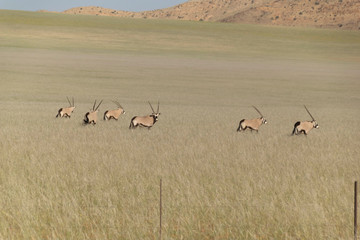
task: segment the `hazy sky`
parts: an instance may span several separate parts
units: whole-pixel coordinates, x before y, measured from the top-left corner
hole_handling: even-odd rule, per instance
[[[31,11],[43,10],[56,11],[63,11],[73,7],[88,6],[97,6],[114,9],[115,10],[138,11],[151,10],[169,7],[188,1],[186,0],[0,0],[0,9],[24,10]]]

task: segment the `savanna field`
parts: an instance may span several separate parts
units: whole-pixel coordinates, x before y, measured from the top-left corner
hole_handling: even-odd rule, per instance
[[[127,19],[109,17],[81,16],[0,10],[0,239],[159,239],[159,183],[162,178],[162,239],[353,239],[353,182],[360,179],[359,121],[360,113],[360,32],[182,21]],[[155,108],[159,100],[161,116],[152,129],[128,129],[132,116],[150,114],[149,100]],[[260,116],[251,106],[256,106],[269,122],[257,132],[236,132],[240,119]],[[308,136],[291,136],[294,122],[311,120],[305,109],[305,104],[321,127],[311,131]],[[85,113],[91,109],[95,100],[103,100],[96,126],[82,124]],[[117,121],[102,121],[103,112],[116,107],[112,100],[119,101],[127,113]],[[70,119],[55,118],[59,108],[69,106],[65,96],[74,97],[76,107]]]

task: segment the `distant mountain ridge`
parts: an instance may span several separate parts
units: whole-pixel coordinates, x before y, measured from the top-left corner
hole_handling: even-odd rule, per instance
[[[315,27],[360,30],[360,0],[192,0],[172,7],[150,11],[136,12],[123,11],[91,6],[89,7],[78,7],[69,9],[63,12],[66,14],[81,14],[107,16],[155,19],[176,19],[198,21],[227,22],[236,23],[254,23],[270,25],[299,26],[308,26]]]

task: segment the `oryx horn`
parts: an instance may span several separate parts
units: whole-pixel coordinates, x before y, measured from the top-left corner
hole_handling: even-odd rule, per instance
[[[71,108],[73,105],[70,101],[68,97],[66,97]]]
[[[304,106],[305,108],[308,113],[312,119],[314,121],[315,121],[314,117],[313,117],[305,105]]]
[[[103,101],[102,99],[100,102],[94,110],[95,111],[97,111],[99,107]],[[94,106],[95,108],[95,103]],[[95,100],[95,102],[96,102],[96,101]]]
[[[155,113],[155,112],[150,102],[148,102],[153,112],[154,115]]]
[[[97,100],[95,100],[92,110],[95,111],[95,108]]]
[[[251,106],[261,115],[259,116],[263,117],[262,113],[254,106]]]
[[[111,101],[116,104],[115,105],[119,106],[118,107],[123,109],[122,105],[117,101]]]

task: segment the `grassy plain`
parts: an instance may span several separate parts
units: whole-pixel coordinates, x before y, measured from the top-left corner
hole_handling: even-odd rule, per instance
[[[360,54],[360,32],[179,21],[139,20],[89,16],[71,16],[58,14],[0,11],[0,137],[0,239],[159,239],[159,179],[163,178],[163,239],[351,239],[353,235],[353,181],[359,180]],[[105,99],[99,114],[114,106],[110,100],[117,99],[128,113],[116,122],[100,122],[95,126],[82,126],[83,115],[92,107],[94,99]],[[150,131],[144,129],[128,130],[131,116],[149,114],[148,99],[154,103],[160,99],[160,119]],[[235,131],[239,120],[259,116],[250,106],[257,105],[269,122],[257,133]],[[310,132],[309,136],[290,137],[293,125],[297,120],[309,120],[303,104],[308,106],[321,128]],[[67,105],[65,96],[74,96],[76,108],[71,119],[54,119],[58,109]]]

